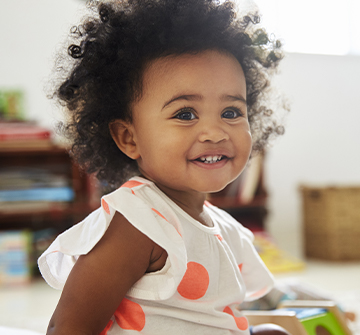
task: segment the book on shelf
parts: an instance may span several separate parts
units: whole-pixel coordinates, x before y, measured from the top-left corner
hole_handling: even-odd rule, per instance
[[[45,140],[51,138],[51,131],[46,128],[37,125],[32,123],[24,122],[0,122],[0,141],[21,140]]]
[[[46,250],[61,231],[56,228],[51,227],[45,229],[32,231],[28,229],[22,230],[18,230],[0,231],[0,287],[18,286],[21,285],[28,284],[34,276],[40,275],[36,261],[41,254]]]
[[[0,168],[0,190],[19,189],[23,189],[45,187],[64,187],[72,185],[68,176],[66,176],[64,169],[60,165],[56,165],[57,169],[61,172],[55,173],[44,168],[30,167],[20,167],[4,168]]]
[[[20,214],[25,214],[43,212],[48,212],[63,211],[69,207],[69,203],[67,202],[55,201],[57,202],[51,201],[17,201],[1,202],[0,200],[0,214],[7,215]]]
[[[0,150],[17,150],[22,149],[20,150],[41,149],[48,149],[54,146],[53,142],[51,140],[47,139],[48,140],[18,140],[4,141],[0,141]]]
[[[31,240],[32,242],[31,232],[27,231],[4,231],[0,233],[0,286],[2,286],[25,284],[29,282],[31,278]]]
[[[53,144],[51,138],[52,132],[46,128],[37,125],[32,123],[24,122],[0,122],[0,150],[23,149],[31,149],[35,148],[42,149],[51,147]]]
[[[14,211],[15,206],[19,205],[19,211],[24,211],[37,208],[54,208],[54,203],[69,202],[73,200],[75,195],[69,177],[65,173],[61,165],[57,165],[57,174],[44,168],[26,168],[22,167],[0,168],[0,212]]]
[[[5,190],[0,190],[0,202],[28,201],[51,201],[68,202],[74,200],[74,190],[70,187],[44,187],[42,188],[19,189]]]

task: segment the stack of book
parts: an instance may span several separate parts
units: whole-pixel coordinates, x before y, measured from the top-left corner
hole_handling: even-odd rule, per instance
[[[52,209],[54,203],[67,205],[66,204],[74,199],[74,191],[71,186],[71,182],[67,176],[62,174],[56,174],[44,168],[25,168],[21,167],[8,169],[4,168],[0,169],[0,212],[10,212],[33,211]]]
[[[53,146],[51,139],[51,131],[45,128],[32,123],[26,122],[0,122],[0,150],[10,150],[19,149],[23,150],[30,149],[47,149]]]
[[[5,231],[0,233],[0,286],[15,285],[24,284],[29,282],[31,278],[31,233],[27,231]]]

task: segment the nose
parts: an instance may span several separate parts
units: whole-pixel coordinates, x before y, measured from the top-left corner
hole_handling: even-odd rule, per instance
[[[199,141],[201,142],[205,142],[220,143],[218,142],[229,140],[229,135],[225,129],[224,130],[225,125],[222,124],[220,120],[215,120],[215,121],[203,123],[199,134]]]

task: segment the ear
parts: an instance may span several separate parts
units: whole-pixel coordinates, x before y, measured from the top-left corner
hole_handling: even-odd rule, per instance
[[[121,120],[114,120],[109,125],[109,129],[112,137],[119,149],[126,155],[130,158],[137,160],[140,156],[137,145],[136,140],[134,128],[132,124],[128,122]]]

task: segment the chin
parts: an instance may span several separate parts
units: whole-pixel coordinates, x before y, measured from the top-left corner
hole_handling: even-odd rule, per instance
[[[202,191],[200,192],[209,194],[210,193],[214,193],[222,191],[229,183],[223,183],[218,185],[214,185],[211,181],[210,184],[212,185],[206,185]]]

